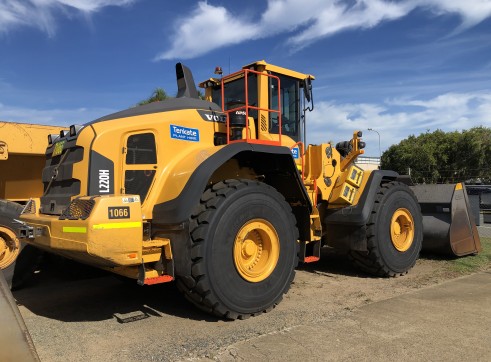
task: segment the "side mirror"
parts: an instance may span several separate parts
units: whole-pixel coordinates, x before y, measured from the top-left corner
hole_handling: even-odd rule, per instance
[[[311,79],[309,78],[305,78],[303,81],[303,85],[304,95],[307,101],[310,102],[312,98],[312,86]]]

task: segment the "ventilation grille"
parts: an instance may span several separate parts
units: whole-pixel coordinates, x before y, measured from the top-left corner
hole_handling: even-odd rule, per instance
[[[24,208],[21,213],[22,214],[35,214],[36,212],[36,203],[34,200],[30,199],[24,207]]]
[[[268,129],[268,123],[266,119],[262,114],[261,117],[261,131],[266,132]]]
[[[42,179],[44,186],[44,193],[40,199],[39,212],[43,214],[57,215],[61,215],[62,211],[68,207],[73,197],[80,195],[80,180],[74,178],[73,173],[73,168],[75,164],[83,160],[84,152],[83,148],[75,145],[76,139],[65,142],[63,153],[60,155],[52,156],[55,145],[50,146],[47,151],[45,165],[42,175]]]
[[[61,220],[69,219],[70,220],[77,220],[79,219],[84,220],[88,218],[95,204],[95,201],[91,199],[89,200],[83,199],[74,199],[69,205],[67,209],[65,209],[59,218]]]

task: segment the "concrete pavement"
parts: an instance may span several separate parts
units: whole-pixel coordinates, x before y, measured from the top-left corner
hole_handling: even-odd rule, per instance
[[[214,360],[225,361],[371,361],[491,361],[491,270],[456,279],[390,299],[374,303],[332,318],[315,324],[298,326],[278,333],[261,336],[234,344],[212,357]],[[322,308],[321,301],[318,309]]]
[[[0,361],[9,362],[35,362],[39,360],[30,336],[25,324],[11,293],[7,283],[4,278],[3,273],[0,271],[0,357]]]

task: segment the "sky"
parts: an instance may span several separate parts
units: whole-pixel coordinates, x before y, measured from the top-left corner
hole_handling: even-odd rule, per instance
[[[307,116],[308,143],[335,142],[350,139],[354,130],[363,130],[367,156],[377,156],[392,145],[409,136],[440,129],[446,131],[462,130],[477,126],[491,127],[491,0],[236,0],[180,1],[156,0],[0,0],[0,121],[62,125],[81,124],[111,113],[134,106],[137,102],[150,96],[155,88],[162,87],[172,96],[177,92],[174,63],[183,61],[193,72],[195,81],[200,82],[212,76],[215,66],[222,66],[225,73],[237,71],[244,65],[260,60],[315,76],[314,87],[315,110]]]

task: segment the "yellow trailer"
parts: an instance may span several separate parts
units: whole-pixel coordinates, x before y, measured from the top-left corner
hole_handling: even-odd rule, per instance
[[[31,197],[40,197],[43,193],[43,185],[41,179],[42,172],[46,161],[45,153],[48,142],[48,134],[59,136],[62,131],[62,127],[22,123],[6,122],[0,122],[0,267],[4,272],[6,279],[10,284],[16,260],[23,245],[19,243],[17,228],[20,225],[16,222],[24,206]]]

